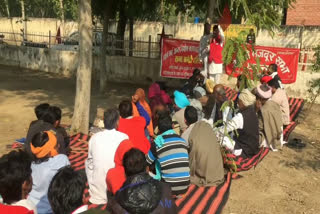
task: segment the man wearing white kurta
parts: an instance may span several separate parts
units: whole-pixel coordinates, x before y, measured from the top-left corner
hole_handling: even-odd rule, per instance
[[[213,38],[211,43],[209,47],[209,52],[210,50],[208,61],[209,64],[208,69],[208,74],[209,78],[215,82],[215,84],[219,84],[220,82],[221,75],[223,71],[222,53],[224,41],[224,34],[222,29],[219,24],[219,26],[215,25],[214,27]]]
[[[124,140],[129,139],[127,135],[116,130],[118,126],[120,116],[116,109],[112,109],[105,112],[104,117],[104,122],[106,130],[99,132],[92,136],[89,142],[89,146],[88,157],[85,164],[85,169],[88,181],[89,186],[90,202],[94,204],[107,204],[107,196],[106,175],[109,169],[115,167],[114,161],[114,157],[116,150],[121,142]]]

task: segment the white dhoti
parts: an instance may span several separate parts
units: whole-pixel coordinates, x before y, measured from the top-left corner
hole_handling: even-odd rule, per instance
[[[223,64],[217,64],[213,62],[211,63],[210,63],[208,67],[209,71],[208,70],[209,76],[209,78],[217,84],[221,83],[220,82],[221,75],[223,70]]]

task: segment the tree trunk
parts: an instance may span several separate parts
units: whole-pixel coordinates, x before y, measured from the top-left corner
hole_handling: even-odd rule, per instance
[[[207,19],[208,17],[211,21],[212,24],[214,21],[214,17],[215,5],[215,1],[217,0],[208,0],[208,4]]]
[[[92,60],[92,21],[91,0],[79,0],[79,42],[78,65],[77,71],[76,94],[75,99],[74,112],[72,120],[72,124],[71,128],[72,132],[79,132],[87,134],[89,130],[89,120],[90,106],[91,84]]]
[[[64,36],[64,24],[65,18],[64,13],[63,0],[59,0],[60,12],[61,13],[60,18],[61,20],[60,33],[61,36]]]
[[[106,69],[106,57],[108,41],[108,37],[109,21],[110,14],[109,13],[108,7],[106,7],[104,11],[103,28],[102,42],[101,46],[100,57],[100,91],[101,93],[105,90],[107,78]]]
[[[134,22],[133,18],[130,18],[129,22],[130,26],[129,37],[129,56],[133,56],[133,32]]]
[[[25,13],[24,0],[20,0],[21,8],[21,14],[23,25],[23,40],[27,40],[27,34],[26,36],[27,32],[27,23],[25,15]]]
[[[121,41],[117,41],[116,45],[117,49],[121,49],[120,51],[118,50],[116,54],[119,55],[125,55],[124,45],[124,41],[123,43],[126,27],[126,23],[128,18],[125,10],[126,4],[127,3],[123,0],[121,0],[120,4],[119,19],[117,29],[117,40],[123,40]]]
[[[5,0],[5,4],[7,13],[7,17],[10,18],[10,14],[9,5],[9,0]]]

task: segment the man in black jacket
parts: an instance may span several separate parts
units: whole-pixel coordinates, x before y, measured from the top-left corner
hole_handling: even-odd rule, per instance
[[[170,214],[177,213],[176,208],[175,202],[172,197],[170,186],[167,184],[156,180],[149,176],[147,172],[147,164],[144,153],[137,149],[130,149],[124,156],[123,161],[123,165],[125,169],[125,172],[127,179],[120,190],[113,196],[108,194],[108,209],[113,213],[121,214],[128,213],[142,214],[143,213],[151,213]]]

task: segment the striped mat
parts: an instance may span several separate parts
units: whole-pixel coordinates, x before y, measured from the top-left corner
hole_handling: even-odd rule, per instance
[[[225,182],[215,187],[199,187],[192,184],[189,188],[186,194],[183,198],[176,200],[176,204],[178,208],[178,213],[184,214],[188,214],[209,213],[221,213],[222,210],[228,199],[231,183],[231,173],[229,172],[226,177]]]
[[[258,154],[257,154],[251,158],[244,158],[237,156],[234,155],[229,151],[225,149],[222,149],[225,151],[221,154],[223,154],[223,156],[225,167],[230,169],[231,171],[236,172],[246,171],[254,167],[256,167],[259,162],[268,154],[269,150],[268,148],[261,148]]]

